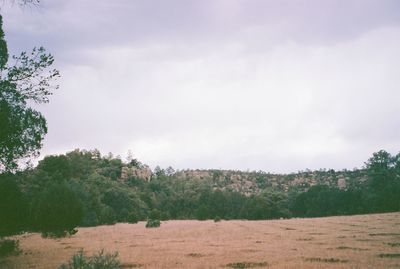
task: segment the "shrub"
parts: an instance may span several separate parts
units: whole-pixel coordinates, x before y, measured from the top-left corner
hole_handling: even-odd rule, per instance
[[[2,239],[4,240],[0,240],[0,257],[4,257],[7,256],[14,254],[19,254],[20,252],[19,245],[19,241],[17,240],[12,240]]]
[[[73,191],[65,184],[56,184],[51,186],[40,195],[34,208],[34,220],[36,228],[46,236],[52,236],[59,237],[74,233],[74,228],[81,222],[83,215],[82,205],[80,201]]]
[[[20,233],[25,227],[26,218],[28,210],[28,204],[16,181],[16,177],[11,174],[0,174],[0,237],[12,235]]]
[[[169,214],[170,213],[164,212],[163,211],[160,215],[160,219],[164,221],[169,220],[171,218]]]
[[[201,205],[203,206],[200,206],[196,213],[196,216],[197,220],[205,220],[207,219],[209,214],[208,209],[205,205]]]
[[[220,222],[221,220],[222,219],[218,216],[215,216],[214,221],[215,222]]]
[[[136,214],[132,212],[128,214],[127,218],[127,222],[131,224],[136,224],[138,222],[138,218]]]
[[[120,262],[118,258],[118,252],[112,253],[106,253],[102,250],[90,257],[86,257],[82,249],[72,256],[71,260],[66,264],[62,264],[58,269],[118,269],[122,268]]]
[[[100,223],[110,225],[112,225],[116,223],[116,214],[114,210],[110,207],[109,206],[105,206],[101,209],[100,216]]]
[[[152,220],[160,219],[161,216],[159,215],[161,215],[159,210],[155,209],[154,209],[150,212],[149,217],[149,219],[154,219]]]
[[[60,238],[68,236],[71,236],[77,233],[79,231],[76,229],[72,229],[70,230],[66,230],[48,231],[42,231],[42,237],[45,238]]]
[[[153,228],[160,227],[161,222],[159,221],[161,220],[157,220],[149,219],[146,224],[146,228]]]
[[[230,263],[225,266],[230,267],[236,269],[254,268],[255,267],[263,267],[268,266],[268,263],[266,262],[239,262],[235,263]]]

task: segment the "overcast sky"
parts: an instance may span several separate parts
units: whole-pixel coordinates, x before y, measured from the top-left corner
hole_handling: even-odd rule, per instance
[[[337,169],[361,167],[373,152],[384,149],[394,154],[400,151],[400,0],[275,1],[261,0],[114,0],[43,0],[41,6],[22,9],[5,5],[1,7],[9,49],[13,54],[42,45],[55,56],[56,66],[61,72],[60,89],[55,92],[48,104],[40,107],[48,121],[49,130],[41,154],[59,154],[75,149],[98,149],[104,154],[111,152],[125,157],[130,149],[135,158],[150,165],[171,166],[177,169],[198,168],[246,169],[288,173],[306,169],[332,168]]]

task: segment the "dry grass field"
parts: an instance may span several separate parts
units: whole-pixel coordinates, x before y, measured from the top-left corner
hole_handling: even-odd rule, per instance
[[[261,221],[222,221],[216,223],[212,221],[164,221],[160,228],[146,229],[144,221],[137,224],[120,224],[90,228],[80,228],[78,233],[72,237],[59,239],[44,239],[38,234],[26,234],[18,236],[23,253],[9,258],[0,264],[1,268],[57,268],[60,264],[69,260],[72,254],[82,248],[89,255],[102,249],[108,252],[118,251],[124,268],[272,268],[300,269],[305,268],[361,268],[400,268],[400,213],[381,214],[304,219]]]

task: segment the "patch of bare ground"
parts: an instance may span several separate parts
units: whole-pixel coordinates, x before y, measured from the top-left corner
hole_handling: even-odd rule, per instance
[[[247,268],[292,269],[347,269],[398,268],[399,258],[397,251],[399,229],[395,224],[400,218],[400,213],[303,219],[257,221],[242,221],[236,220],[214,223],[214,221],[165,221],[157,229],[145,229],[145,221],[134,224],[121,223],[114,225],[89,228],[79,228],[78,233],[71,237],[54,240],[43,238],[38,234],[26,234],[14,237],[19,240],[22,253],[18,256],[12,256],[0,262],[0,268],[15,269],[26,268],[53,269],[68,261],[75,252],[82,249],[89,255],[102,249],[112,253],[118,250],[120,261],[124,268],[156,269],[163,268],[207,269],[212,268]],[[351,231],[341,231],[344,226],[351,227]],[[370,227],[376,227],[371,236]],[[350,226],[361,223],[365,225]]]

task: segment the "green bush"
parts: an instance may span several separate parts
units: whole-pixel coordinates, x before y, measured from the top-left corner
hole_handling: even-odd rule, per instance
[[[218,216],[215,216],[214,221],[215,222],[220,222],[221,220],[222,219]]]
[[[138,218],[136,214],[132,212],[130,213],[129,213],[127,218],[127,222],[131,224],[136,224],[138,222]]]
[[[28,209],[28,204],[16,181],[16,177],[11,174],[0,174],[0,237],[12,235],[17,234],[24,230],[25,226]]]
[[[116,219],[117,218],[116,215],[115,211],[110,207],[109,206],[105,206],[101,209],[100,216],[100,223],[104,224],[111,225],[115,224],[117,222]]]
[[[118,258],[118,252],[112,253],[106,253],[102,250],[90,257],[86,257],[82,249],[72,256],[71,260],[66,264],[62,264],[58,269],[118,269],[122,268],[120,262]]]
[[[74,228],[81,222],[83,215],[83,211],[81,202],[72,190],[66,184],[54,184],[46,190],[42,192],[37,201],[34,208],[34,221],[37,230],[43,233],[44,236],[52,236],[59,237],[74,233],[75,232]]]
[[[209,213],[208,209],[206,205],[201,205],[198,209],[196,213],[196,216],[197,220],[206,220],[208,218],[209,214]]]
[[[70,230],[66,230],[48,231],[42,231],[42,237],[45,238],[60,238],[68,236],[71,236],[77,233],[79,231],[76,229],[72,229]]]
[[[160,220],[157,220],[149,219],[146,224],[146,228],[155,228],[160,227],[161,224]]]
[[[2,239],[4,240],[0,240],[0,257],[4,257],[7,256],[14,254],[19,254],[20,252],[19,245],[19,241],[17,240],[12,240]]]
[[[148,219],[154,219],[152,220],[160,219],[161,217],[160,211],[156,209],[153,209],[150,213],[148,217],[150,218]]]

